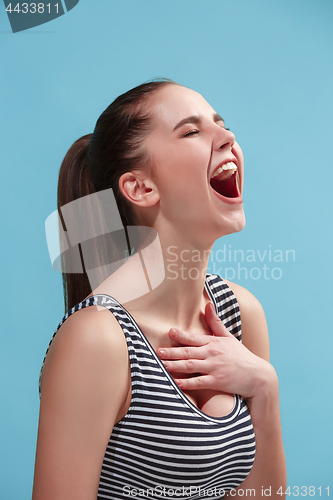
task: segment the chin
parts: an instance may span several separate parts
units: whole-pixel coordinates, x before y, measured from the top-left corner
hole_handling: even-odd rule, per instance
[[[237,214],[237,216],[230,221],[230,219],[228,222],[224,221],[222,228],[220,227],[219,235],[218,235],[217,239],[223,236],[239,232],[244,228],[246,224],[246,220],[244,212],[242,211],[241,213]]]
[[[246,224],[246,220],[244,212],[243,212],[242,216],[237,225],[237,227],[234,232],[240,232],[243,228],[244,230],[244,228]]]

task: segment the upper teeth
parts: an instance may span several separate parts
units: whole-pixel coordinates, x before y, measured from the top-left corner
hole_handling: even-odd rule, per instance
[[[213,177],[217,177],[220,173],[224,171],[228,171],[228,175],[223,176],[226,177],[230,177],[237,169],[237,167],[235,163],[233,162],[227,162],[214,171],[212,178]]]

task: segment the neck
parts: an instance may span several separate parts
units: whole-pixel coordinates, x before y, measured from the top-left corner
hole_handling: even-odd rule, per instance
[[[177,245],[163,245],[163,252],[165,271],[165,278],[159,287],[152,291],[151,295],[148,299],[152,300],[154,307],[158,307],[163,316],[170,318],[179,328],[188,329],[200,320],[200,316],[207,302],[207,295],[205,295],[205,282],[207,269],[211,248],[200,248],[188,244],[184,244],[180,241]]]
[[[99,286],[95,289],[93,293],[105,293],[114,297],[137,319],[153,321],[160,324],[167,324],[185,330],[202,328],[204,309],[209,299],[205,287],[205,281],[210,252],[213,245],[205,247],[177,238],[160,235],[153,243],[137,252],[122,266]]]

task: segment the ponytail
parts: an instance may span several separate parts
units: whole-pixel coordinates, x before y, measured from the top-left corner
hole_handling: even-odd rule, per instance
[[[87,134],[76,141],[68,151],[62,163],[59,174],[58,189],[58,210],[61,207],[74,200],[90,194],[96,191],[90,173],[88,158],[89,147],[92,134]]]
[[[62,163],[59,174],[57,198],[57,204],[58,212],[64,229],[66,232],[66,224],[62,217],[61,211],[61,207],[79,198],[96,192],[90,173],[88,158],[88,152],[90,141],[92,134],[87,134],[76,141],[68,151]],[[65,313],[92,292],[91,287],[86,272],[77,273],[65,272],[70,266],[69,261],[69,257],[65,252],[62,256],[62,273]]]

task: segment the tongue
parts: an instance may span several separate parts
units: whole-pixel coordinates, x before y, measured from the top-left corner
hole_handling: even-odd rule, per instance
[[[216,191],[223,196],[230,198],[234,198],[239,196],[239,193],[237,188],[236,179],[236,171],[232,176],[226,179],[220,180],[219,181],[217,177],[210,179],[210,184],[215,191]]]

